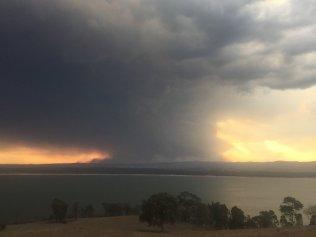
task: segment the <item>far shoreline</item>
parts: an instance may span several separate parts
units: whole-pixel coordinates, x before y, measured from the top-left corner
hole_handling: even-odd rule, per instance
[[[18,173],[13,173],[7,172],[9,173],[0,173],[0,176],[156,176],[161,177],[159,176],[174,177],[226,177],[231,178],[229,177],[240,178],[280,178],[303,179],[314,179],[316,178],[316,174],[311,175],[307,175],[299,173],[289,174],[284,175],[280,174],[257,175],[237,174],[190,174],[182,173],[184,174],[164,173],[35,173],[37,172],[31,173],[22,172]]]
[[[187,161],[183,162],[169,162],[147,163],[112,163],[108,162],[90,163],[81,164],[77,163],[69,164],[26,165],[0,165],[0,175],[70,175],[87,175],[141,175],[164,176],[198,176],[203,177],[207,176],[218,177],[255,177],[288,178],[316,178],[316,162],[303,163],[293,162],[268,162],[262,163],[250,162],[238,163],[216,162],[194,161]]]

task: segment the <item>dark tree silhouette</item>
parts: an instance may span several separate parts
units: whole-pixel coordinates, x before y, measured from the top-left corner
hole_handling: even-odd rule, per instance
[[[194,211],[194,217],[192,220],[192,224],[198,225],[201,226],[209,226],[211,223],[210,213],[210,209],[209,209],[208,205],[207,205],[203,203],[199,203]]]
[[[244,212],[240,209],[238,207],[234,206],[231,210],[231,214],[229,224],[230,229],[240,229],[245,227],[245,222],[246,218]]]
[[[146,200],[143,201],[141,208],[141,213],[139,218],[141,222],[147,222],[149,226],[157,226],[161,228],[161,230],[163,230],[166,223],[170,224],[174,224],[176,220],[177,214],[177,199],[173,196],[167,193],[159,193],[151,196]]]
[[[202,204],[201,199],[197,196],[189,192],[182,192],[177,196],[178,204],[178,218],[180,222],[190,223],[200,225],[205,225],[209,223],[209,211],[206,205]]]
[[[179,221],[188,223],[192,223],[192,213],[196,211],[198,204],[202,203],[201,202],[201,199],[195,195],[189,192],[185,192],[187,191],[181,193],[177,196],[178,202],[178,215]]]
[[[277,227],[279,223],[276,214],[271,210],[267,211],[261,211],[258,216],[253,217],[248,224],[248,227],[267,228]]]
[[[258,224],[255,217],[251,217],[249,214],[246,218],[245,223],[246,228],[259,228]]]
[[[220,229],[224,229],[228,228],[229,220],[229,211],[225,204],[222,204],[218,202],[214,203],[213,201],[212,204],[209,205],[210,213],[210,218],[214,227]]]
[[[67,203],[59,199],[55,198],[56,199],[53,199],[51,206],[53,214],[53,218],[58,222],[64,222],[64,220],[66,216],[68,207]]]
[[[279,208],[282,215],[281,214],[281,219],[280,221],[282,226],[287,226],[302,225],[302,215],[303,214],[299,213],[302,209],[304,207],[302,203],[294,198],[295,197],[285,197]]]
[[[281,215],[280,220],[281,227],[282,226],[291,226],[291,223],[290,225],[285,216],[286,215]]]

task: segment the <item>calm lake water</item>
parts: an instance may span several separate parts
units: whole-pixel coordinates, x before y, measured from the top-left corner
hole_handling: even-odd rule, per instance
[[[49,216],[50,210],[50,202],[55,197],[61,198],[69,203],[76,201],[80,202],[82,205],[93,204],[98,212],[102,212],[101,202],[127,202],[133,204],[139,204],[141,200],[156,192],[167,192],[176,194],[182,191],[189,191],[198,195],[206,202],[217,201],[223,202],[230,207],[236,205],[241,208],[248,214],[253,215],[257,214],[261,210],[265,210],[272,209],[277,211],[283,197],[290,195],[295,197],[301,201],[305,206],[316,204],[316,179],[310,178],[282,178],[242,177],[176,176],[132,175],[0,175],[0,218],[12,221],[33,218],[41,218]]]

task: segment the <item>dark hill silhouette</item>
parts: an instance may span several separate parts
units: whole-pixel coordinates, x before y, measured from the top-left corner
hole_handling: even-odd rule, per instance
[[[144,163],[116,163],[113,161],[98,161],[89,163],[59,164],[35,165],[0,165],[0,174],[28,174],[26,173],[35,174],[150,174],[173,175],[207,175],[224,176],[275,177],[316,177],[316,162],[285,162],[281,161],[275,162],[233,162],[214,162],[198,161],[176,162]]]

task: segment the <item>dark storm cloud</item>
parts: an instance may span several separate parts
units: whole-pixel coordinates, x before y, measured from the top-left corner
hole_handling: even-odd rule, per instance
[[[0,80],[0,132],[3,139],[23,141],[29,143],[63,146],[81,146],[111,151],[116,158],[147,160],[157,159],[202,158],[210,155],[201,147],[207,145],[199,135],[203,129],[200,119],[205,113],[199,104],[206,99],[218,83],[227,83],[242,86],[248,83],[276,88],[306,87],[315,84],[314,73],[307,58],[297,56],[315,49],[314,41],[308,37],[300,38],[302,47],[297,45],[297,35],[290,30],[298,29],[314,39],[314,21],[302,16],[302,11],[313,16],[315,9],[312,4],[308,11],[292,6],[301,5],[294,2],[287,15],[269,11],[269,5],[262,1],[195,1],[191,0],[157,1],[132,1],[81,0],[27,1],[9,0],[0,2]],[[214,107],[217,102],[208,102]]]

